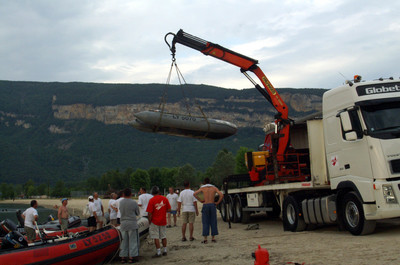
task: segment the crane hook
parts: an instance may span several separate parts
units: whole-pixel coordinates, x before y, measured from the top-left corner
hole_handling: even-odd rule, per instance
[[[172,61],[175,61],[175,54],[176,50],[175,45],[175,41],[174,41],[176,35],[174,33],[170,32],[166,34],[164,38],[165,42],[168,46],[171,52],[172,57]],[[172,41],[171,45],[168,43],[167,38],[170,35],[172,35],[174,38]]]

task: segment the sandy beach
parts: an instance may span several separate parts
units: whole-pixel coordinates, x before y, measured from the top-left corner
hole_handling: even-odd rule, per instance
[[[196,219],[194,236],[196,241],[181,242],[181,222],[178,217],[178,226],[167,229],[168,248],[169,252],[168,256],[157,258],[152,258],[156,249],[151,241],[143,243],[140,250],[140,264],[251,264],[255,263],[250,254],[255,251],[259,244],[264,248],[268,249],[270,256],[270,264],[286,264],[290,262],[304,263],[308,265],[333,264],[399,264],[400,260],[399,246],[400,242],[400,219],[396,219],[379,222],[375,233],[367,236],[354,236],[347,232],[338,230],[337,226],[319,228],[315,230],[296,233],[283,231],[280,219],[267,219],[265,214],[254,215],[251,223],[260,225],[258,230],[245,230],[248,225],[232,223],[230,230],[228,224],[223,222],[218,213],[218,226],[220,234],[217,238],[217,243],[201,244],[201,213]],[[78,216],[87,202],[83,199],[70,199],[68,206]],[[51,208],[55,205],[60,205],[60,200],[38,200],[40,205]],[[30,200],[16,200],[14,203],[29,203]],[[104,199],[103,204],[107,208],[108,200]],[[118,259],[111,264],[119,264]],[[2,201],[6,203],[13,203],[12,201]]]

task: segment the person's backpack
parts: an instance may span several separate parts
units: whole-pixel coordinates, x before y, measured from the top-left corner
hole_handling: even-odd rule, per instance
[[[90,217],[89,202],[83,209],[82,213],[83,217],[82,215],[83,218],[88,218]]]

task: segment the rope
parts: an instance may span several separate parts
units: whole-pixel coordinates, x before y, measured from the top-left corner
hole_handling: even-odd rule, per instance
[[[189,116],[192,116],[189,105],[190,101],[186,95],[184,90],[184,86],[188,86],[185,79],[176,62],[175,55],[174,51],[170,50],[174,53],[172,53],[172,60],[169,73],[167,77],[166,85],[164,89],[163,94],[160,101],[159,108],[161,112],[160,113],[159,119],[157,125],[153,130],[155,133],[159,130],[164,112],[167,99],[167,93],[168,93],[167,89],[170,84],[171,81],[172,71],[174,67],[177,75],[177,78],[181,89],[182,95],[187,112]],[[207,130],[203,137],[205,138],[209,135],[211,125],[206,115],[200,105],[193,96],[194,105],[200,110],[201,114],[204,118],[206,120],[208,129]],[[166,42],[170,48],[171,48],[167,41]]]

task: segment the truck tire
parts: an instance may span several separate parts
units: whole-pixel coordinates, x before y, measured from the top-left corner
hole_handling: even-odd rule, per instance
[[[225,222],[227,222],[227,207],[225,198],[223,198],[223,199],[219,205],[219,208],[222,220]]]
[[[243,215],[242,206],[242,202],[241,198],[239,194],[236,194],[234,198],[234,209],[235,213],[234,214],[234,223],[240,223],[242,219],[242,213]]]
[[[376,220],[366,220],[363,209],[362,203],[358,195],[354,192],[349,192],[345,194],[342,203],[342,216],[343,220],[346,230],[355,235],[364,235],[369,234],[374,232],[376,225]]]
[[[227,200],[227,214],[230,216],[228,216],[231,222],[234,222],[234,218],[235,214],[234,209],[234,201],[231,195],[228,195]]]
[[[283,206],[283,210],[282,214],[283,224],[284,230],[287,231],[297,232],[304,231],[306,228],[306,224],[302,215],[301,207],[300,206],[297,200],[292,196],[288,196],[284,199]]]

